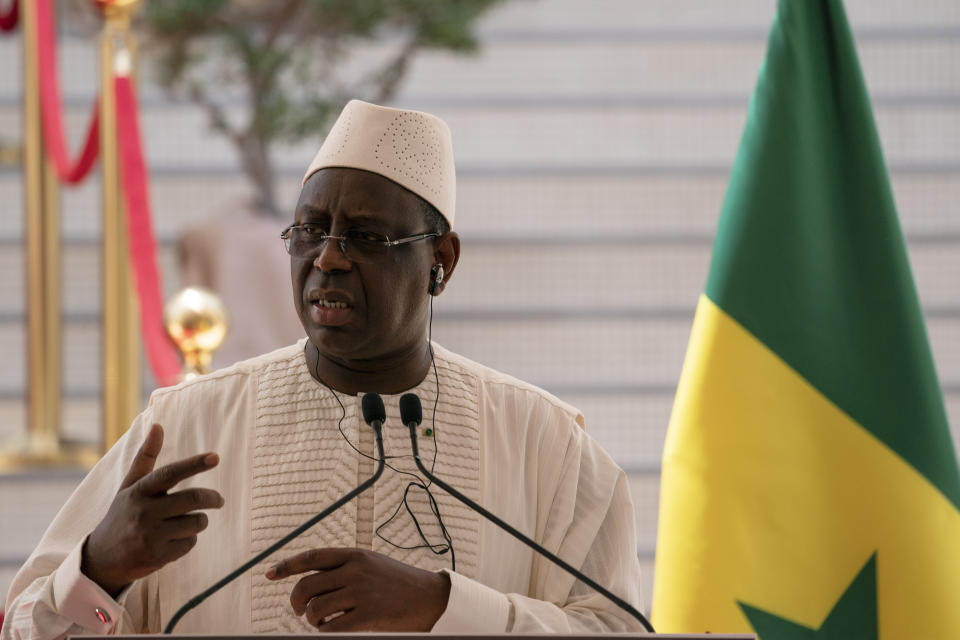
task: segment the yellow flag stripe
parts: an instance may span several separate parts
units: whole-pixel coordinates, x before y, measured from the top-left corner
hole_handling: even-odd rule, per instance
[[[960,512],[922,475],[839,409],[709,299],[701,295],[665,446],[653,611],[655,627],[662,632],[750,631],[749,624],[735,603],[740,601],[817,629],[862,565],[876,552],[880,632],[883,638],[960,638]]]

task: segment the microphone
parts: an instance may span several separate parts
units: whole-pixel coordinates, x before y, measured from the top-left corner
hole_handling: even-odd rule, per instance
[[[423,463],[419,454],[416,430],[422,420],[422,407],[418,396],[408,392],[401,397],[399,403],[402,421],[409,429],[413,455],[416,465],[426,478],[443,489],[452,496],[555,564],[608,599],[641,623],[649,633],[655,633],[653,626],[638,610],[584,574],[469,498],[430,472]]]
[[[338,509],[374,484],[379,478],[384,470],[385,460],[382,436],[382,426],[385,421],[385,410],[382,399],[377,393],[366,393],[362,399],[362,412],[365,421],[374,431],[378,454],[377,467],[371,477],[318,514],[311,518],[263,551],[256,555],[213,585],[184,604],[172,617],[163,631],[164,634],[171,634],[175,626],[185,614],[200,604],[212,595],[244,573]]]
[[[361,406],[363,417],[366,423],[372,427],[377,434],[381,434],[381,428],[386,419],[385,408],[381,396],[376,393],[366,393],[362,399]]]

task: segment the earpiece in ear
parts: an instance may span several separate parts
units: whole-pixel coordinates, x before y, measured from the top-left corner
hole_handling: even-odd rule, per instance
[[[429,293],[431,295],[437,295],[444,278],[444,270],[442,264],[437,263],[431,267]]]

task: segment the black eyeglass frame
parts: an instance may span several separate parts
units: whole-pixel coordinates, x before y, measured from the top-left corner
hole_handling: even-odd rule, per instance
[[[390,247],[414,242],[432,237],[440,237],[442,234],[435,232],[429,232],[409,236],[394,240],[389,240],[389,235],[387,240],[366,240],[366,242],[385,247]],[[336,240],[341,251],[347,257],[352,260],[347,248],[351,239],[346,236],[335,236],[321,232],[316,242],[317,247],[322,247],[324,243],[330,240]],[[293,255],[291,248],[292,233],[293,229],[301,229],[308,225],[300,224],[291,224],[281,232],[280,237],[284,242],[285,247],[289,255]],[[309,226],[317,226],[312,225],[308,223]]]

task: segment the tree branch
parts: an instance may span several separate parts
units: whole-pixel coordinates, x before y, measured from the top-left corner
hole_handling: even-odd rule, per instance
[[[388,102],[395,96],[399,84],[406,72],[410,60],[419,49],[421,45],[415,34],[404,45],[393,59],[376,75],[376,93],[373,97],[373,102],[380,104]]]
[[[273,49],[274,45],[279,37],[285,32],[287,26],[294,16],[296,16],[302,6],[301,0],[287,0],[280,12],[278,17],[272,23],[262,47],[266,49]]]
[[[191,82],[188,89],[188,94],[191,100],[202,108],[207,113],[211,126],[216,130],[221,132],[225,135],[236,145],[242,145],[242,135],[239,130],[231,126],[222,107],[211,100],[206,91],[198,82]]]

